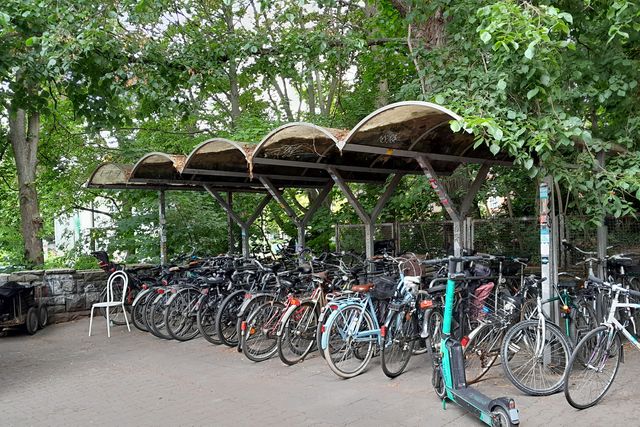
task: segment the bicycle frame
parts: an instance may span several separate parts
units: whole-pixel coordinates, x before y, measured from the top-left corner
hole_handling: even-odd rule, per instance
[[[619,322],[615,316],[619,308],[633,308],[640,309],[640,303],[620,303],[619,301],[620,293],[626,289],[618,285],[612,285],[612,291],[616,294],[612,302],[607,319],[603,324],[609,328],[612,333],[614,328],[618,330],[640,351],[640,344],[635,336],[629,332],[623,324]]]

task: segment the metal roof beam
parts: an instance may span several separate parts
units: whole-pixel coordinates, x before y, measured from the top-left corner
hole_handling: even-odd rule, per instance
[[[463,156],[449,155],[430,153],[425,153],[416,151],[396,149],[356,144],[346,144],[343,149],[343,151],[357,152],[363,153],[412,158],[425,157],[431,160],[451,162],[454,163],[473,163],[495,165],[499,165],[512,166],[514,162],[510,161],[491,159],[487,159]]]
[[[307,162],[288,160],[260,158],[255,158],[251,161],[255,164],[303,168],[326,170],[329,168],[350,172],[376,173],[377,174],[386,175],[399,173],[408,174],[421,174],[421,171],[409,171],[397,169],[385,168],[371,168],[363,166],[343,165],[328,164],[311,162]]]
[[[251,226],[255,221],[267,205],[271,199],[271,195],[267,193],[258,205],[252,214],[247,220],[243,220],[233,209],[231,205],[222,197],[218,191],[209,185],[205,185],[204,187],[219,204],[223,209],[241,228],[242,242],[242,251],[244,257],[250,257],[249,238],[249,232]]]
[[[251,174],[248,172],[240,172],[199,169],[188,168],[188,169],[183,170],[182,174],[184,175],[188,174],[208,176],[220,176],[244,178],[251,178]],[[326,178],[318,177],[305,177],[288,175],[270,174],[260,174],[254,173],[252,177],[258,178],[262,176],[270,179],[297,180],[302,180],[310,182],[319,182],[323,183],[327,182]]]

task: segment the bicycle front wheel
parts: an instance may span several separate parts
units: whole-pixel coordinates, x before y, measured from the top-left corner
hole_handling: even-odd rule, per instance
[[[284,305],[279,302],[274,301],[265,303],[254,310],[248,318],[245,325],[246,329],[242,333],[242,351],[247,358],[255,362],[260,362],[271,358],[277,350],[277,329],[285,309]]]
[[[369,312],[360,305],[350,305],[341,308],[332,314],[327,323],[325,332],[328,336],[328,344],[324,351],[325,358],[331,370],[337,375],[343,378],[352,378],[363,372],[367,367],[373,355],[374,350],[377,344],[378,336],[373,332],[374,322]]]
[[[472,384],[480,380],[488,371],[492,367],[499,355],[504,334],[504,329],[490,324],[485,324],[480,326],[470,334],[470,338],[466,346],[463,351],[465,362],[466,378],[468,384]]]
[[[572,354],[565,375],[565,385],[564,390],[566,399],[571,406],[578,409],[585,409],[595,405],[602,399],[609,389],[618,371],[622,349],[619,335],[616,330],[611,331],[607,326],[601,326],[587,334],[578,344]]]
[[[537,396],[545,396],[558,392],[563,386],[564,373],[570,357],[570,349],[568,341],[559,328],[550,322],[546,322],[544,337],[539,321],[531,319],[520,322],[508,330],[504,338],[501,354],[503,368],[506,376],[516,387],[528,395]]]
[[[394,378],[400,375],[405,370],[413,352],[414,347],[418,337],[416,325],[412,316],[407,317],[404,311],[394,313],[389,323],[385,336],[382,348],[381,356],[382,368],[384,374],[390,378]]]
[[[318,321],[318,315],[315,302],[310,301],[303,303],[289,314],[283,321],[283,330],[280,336],[278,336],[278,353],[281,360],[288,365],[293,365],[303,360],[312,349],[316,341],[316,333]]]

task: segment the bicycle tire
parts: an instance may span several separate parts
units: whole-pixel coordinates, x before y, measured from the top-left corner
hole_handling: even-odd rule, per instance
[[[278,355],[282,362],[290,366],[298,363],[304,360],[311,351],[316,343],[316,335],[318,320],[318,314],[316,308],[316,303],[312,301],[308,301],[303,303],[296,309],[289,312],[286,317],[282,319],[283,326],[282,331],[277,340]],[[299,341],[300,346],[296,345],[296,337]]]
[[[185,288],[180,290],[171,298],[166,307],[164,313],[165,318],[164,321],[167,333],[174,339],[181,341],[187,341],[196,337],[199,332],[196,321],[194,308],[200,295],[199,291],[193,288]]]
[[[259,308],[255,309],[247,319],[246,324],[246,328],[242,336],[242,353],[250,360],[256,362],[260,362],[270,359],[277,351],[277,340],[276,333],[278,325],[285,307],[282,303],[276,301],[272,301],[263,304]]]
[[[545,396],[553,394],[561,390],[564,385],[564,373],[570,358],[571,348],[565,334],[554,323],[546,322],[545,326],[546,332],[545,347],[551,346],[546,354],[548,358],[546,362],[536,355],[539,321],[535,318],[517,323],[507,331],[503,340],[501,354],[503,370],[507,378],[520,390],[528,395],[535,396]],[[543,378],[545,371],[554,376],[554,380],[550,383]],[[521,360],[521,355],[526,361],[517,367],[515,363]],[[524,382],[530,378],[533,384]],[[532,329],[535,335],[531,335]]]
[[[583,299],[580,299],[575,302],[576,306],[574,309],[575,313],[571,319],[572,324],[570,328],[571,334],[571,341],[573,347],[585,336],[590,332],[599,326],[599,323],[596,312],[589,302]]]
[[[430,350],[431,354],[440,352],[440,346],[442,338],[442,326],[444,321],[443,312],[439,309],[431,309],[427,315],[427,328],[428,334],[427,341],[427,345],[430,346]]]
[[[583,337],[574,350],[565,373],[565,380],[564,393],[568,403],[576,409],[585,409],[596,405],[607,393],[616,377],[619,367],[622,349],[619,332],[615,331],[610,345],[608,345],[609,327],[604,325],[595,329]],[[598,366],[598,371],[604,369],[604,365],[613,358],[615,359],[610,377],[603,377],[606,381],[597,396],[581,399],[578,395],[578,390],[583,388],[579,386],[575,387],[581,379],[587,380],[586,376],[597,372],[593,367]],[[590,367],[586,370],[582,368]]]
[[[217,313],[215,322],[216,326],[216,333],[222,344],[223,344],[229,347],[236,347],[239,341],[239,337],[237,333],[237,324],[238,320],[237,311],[240,307],[244,298],[245,290],[239,290],[230,294],[223,300]]]
[[[394,378],[402,374],[406,368],[412,355],[418,333],[415,327],[415,322],[412,316],[407,319],[404,311],[398,311],[392,315],[382,344],[381,359],[382,370],[387,377]],[[394,366],[393,361],[396,354],[400,357],[397,366]]]
[[[504,332],[503,328],[500,329],[491,324],[483,324],[470,334],[469,340],[463,351],[467,384],[473,384],[481,380],[493,365],[499,356]]]
[[[148,289],[141,291],[137,299],[132,306],[131,319],[134,326],[141,331],[148,332],[148,330],[145,319],[144,320],[145,314],[144,307],[146,299],[151,291]]]
[[[166,307],[167,298],[166,294],[158,294],[151,304],[147,323],[151,331],[156,337],[164,339],[170,340],[173,338],[166,332],[166,328],[164,324],[164,314]]]
[[[362,341],[354,346],[351,341],[345,343],[341,336],[349,335],[349,330],[353,328],[359,321],[360,312],[362,315],[362,321],[360,321],[360,330],[368,331],[373,330],[374,321],[371,315],[366,309],[363,312],[360,305],[353,304],[341,307],[333,313],[327,321],[326,328],[324,333],[328,334],[328,345],[324,350],[325,354],[325,358],[331,370],[337,375],[346,379],[359,375],[366,370],[371,359],[376,345],[372,339]],[[353,355],[353,359],[357,360],[355,368],[349,369],[337,365],[337,361],[345,361],[345,356],[341,357],[340,360],[336,360],[336,349],[345,351],[344,355]],[[342,333],[345,327],[347,331]],[[362,347],[366,348],[362,353]]]
[[[217,345],[223,344],[217,335],[217,330],[215,322],[216,314],[220,302],[218,297],[211,298],[210,296],[201,300],[200,305],[197,310],[196,319],[197,326],[201,336],[211,343]]]

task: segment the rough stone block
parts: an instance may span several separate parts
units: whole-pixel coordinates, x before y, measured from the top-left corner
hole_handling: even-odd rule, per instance
[[[9,275],[10,274],[0,274],[0,285],[1,285],[9,281],[8,279]]]
[[[58,274],[52,275],[48,272],[44,277],[44,283],[49,289],[49,295],[60,295],[71,294],[76,292],[76,283],[71,274]]]
[[[100,270],[86,270],[81,272],[84,276],[83,280],[88,283],[99,282],[105,282],[105,284],[108,277],[108,276],[104,271]]]
[[[30,283],[34,282],[39,281],[41,280],[41,276],[36,275],[32,274],[22,273],[13,273],[8,276],[8,281],[15,281],[21,283]]]
[[[67,269],[61,268],[59,269],[54,269],[46,270],[45,273],[47,275],[66,274],[72,274],[76,272],[76,270],[74,269]]]
[[[52,296],[48,297],[44,297],[40,299],[40,302],[45,305],[50,306],[54,306],[58,305],[65,306],[66,304],[66,300],[64,296]]]
[[[100,298],[100,292],[87,292],[84,294],[85,300],[85,307],[86,309],[90,309],[93,303],[98,302]]]
[[[64,304],[60,305],[51,305],[47,307],[48,310],[50,314],[65,313],[66,311],[66,305]]]
[[[85,299],[85,295],[79,295],[75,295],[67,296],[66,299],[66,311],[69,312],[84,310],[86,306]]]

